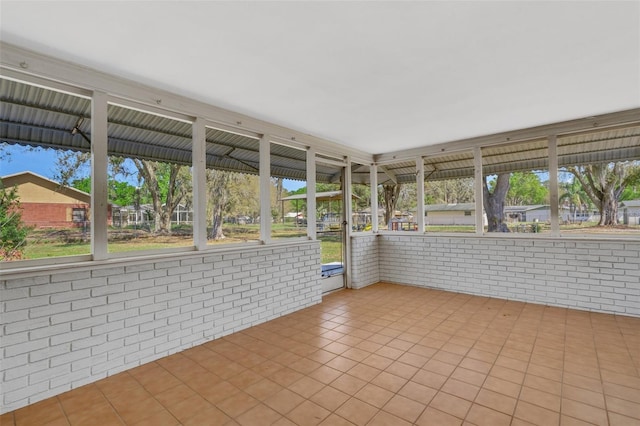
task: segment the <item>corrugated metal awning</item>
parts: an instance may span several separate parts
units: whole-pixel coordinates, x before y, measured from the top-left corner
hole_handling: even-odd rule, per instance
[[[91,103],[90,99],[7,79],[0,78],[0,142],[28,146],[61,149],[86,152],[90,151],[91,129]],[[192,128],[191,123],[112,104],[108,104],[108,155],[160,161],[186,165],[192,165]],[[214,128],[206,127],[206,164],[208,168],[252,174],[259,174],[259,143],[258,139]],[[306,181],[306,151],[278,144],[272,144],[271,157],[271,176]],[[330,182],[335,179],[335,169],[318,163],[317,168],[317,182]]]
[[[81,151],[89,151],[91,101],[85,98],[0,77],[0,142],[14,144]],[[191,137],[192,128],[191,123],[117,105],[108,104],[108,150],[110,155],[161,161],[187,165],[192,164]],[[560,166],[640,159],[640,125],[635,125],[558,136],[558,161]],[[255,138],[207,126],[206,135],[206,164],[208,168],[253,174],[259,173],[259,141]],[[546,138],[512,144],[489,146],[482,149],[484,175],[527,170],[544,170],[548,168],[548,153]],[[424,158],[426,180],[440,180],[474,176],[473,152],[466,151]],[[306,181],[306,151],[274,143],[271,150],[271,176]],[[415,183],[416,168],[414,161],[403,161],[378,167],[378,183],[383,184],[388,182]],[[335,167],[318,162],[316,166],[316,178],[318,182],[336,182],[341,178]],[[351,168],[353,184],[365,184],[370,181],[369,166],[353,164]]]

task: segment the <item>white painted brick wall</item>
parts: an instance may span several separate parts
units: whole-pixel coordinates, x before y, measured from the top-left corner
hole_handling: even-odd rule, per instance
[[[0,366],[2,403],[0,412],[7,412],[136,366],[321,302],[320,263],[320,248],[317,240],[273,247],[245,248],[219,254],[180,254],[167,261],[154,261],[114,266],[82,266],[57,272],[30,273],[27,277],[12,277],[6,272],[0,280]]]
[[[380,281],[378,262],[379,253],[378,252],[378,239],[376,234],[354,234],[351,238],[351,269],[351,284],[352,288],[357,289],[376,283]]]
[[[378,238],[379,279],[384,281],[414,285],[472,294],[601,312],[640,316],[640,243],[585,240],[500,238],[420,236],[406,236],[383,234]]]

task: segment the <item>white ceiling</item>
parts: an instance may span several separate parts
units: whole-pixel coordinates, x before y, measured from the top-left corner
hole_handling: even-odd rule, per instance
[[[640,1],[505,2],[205,2],[55,1],[43,2],[2,0],[0,37],[3,41],[124,77],[373,153],[382,153],[632,108],[640,106]]]

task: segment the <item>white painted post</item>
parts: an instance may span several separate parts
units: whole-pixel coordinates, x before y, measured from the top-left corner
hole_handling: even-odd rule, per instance
[[[194,214],[193,221],[193,237],[194,245],[196,250],[204,250],[207,246],[207,231],[206,202],[207,198],[206,189],[206,133],[205,120],[199,116],[192,124],[192,157],[193,203]]]
[[[480,147],[474,147],[474,181],[475,203],[475,211],[476,235],[483,235],[484,231],[483,196],[483,189],[482,152]]]
[[[372,232],[377,234],[378,230],[378,194],[377,189],[378,185],[377,172],[378,174],[377,165],[373,162],[370,166],[370,176],[371,210],[371,214]]]
[[[316,239],[316,152],[314,148],[308,147],[306,151],[306,162],[307,204],[307,210],[306,214],[307,218],[307,234],[309,239],[314,240]]]
[[[344,227],[344,248],[343,252],[345,257],[343,260],[345,279],[345,284],[347,288],[352,288],[351,271],[351,247],[352,225],[352,183],[351,164],[350,157],[346,155],[345,160],[346,165],[343,169],[343,186],[342,190],[343,202],[343,208],[344,216],[343,220],[346,224]]]
[[[260,189],[260,238],[263,244],[268,244],[271,239],[271,193],[270,170],[270,136],[266,134],[260,139],[259,146],[259,167]]]
[[[550,135],[548,139],[549,175],[549,192],[550,202],[551,224],[551,235],[555,237],[560,236],[559,219],[559,200],[558,177],[557,136],[555,135]]]
[[[108,187],[107,178],[108,156],[108,117],[107,113],[108,101],[108,95],[103,92],[95,91],[92,96],[91,111],[91,220],[91,250],[94,260],[105,260],[108,256]]]
[[[417,226],[419,232],[424,233],[425,231],[425,222],[424,207],[425,203],[424,180],[424,161],[422,156],[416,157],[416,178],[417,200]]]

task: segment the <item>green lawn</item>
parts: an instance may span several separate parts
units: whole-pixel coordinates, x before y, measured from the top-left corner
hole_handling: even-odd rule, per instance
[[[340,234],[336,235],[330,235],[318,236],[318,240],[320,241],[321,245],[321,263],[324,264],[334,262],[342,262],[342,238]]]
[[[82,240],[86,237],[79,231],[34,230],[29,237],[24,254],[24,259],[35,259],[90,254],[90,242]],[[175,247],[187,247],[194,244],[189,230],[182,226],[175,235],[167,236],[156,236],[140,230],[123,230],[115,229],[110,231],[110,239],[108,245],[108,252],[115,253],[142,251]],[[222,244],[255,240],[259,240],[259,223],[248,225],[225,225],[223,229],[226,239],[218,241],[209,241],[209,244]],[[322,264],[342,260],[342,245],[340,236],[328,235],[320,236]],[[306,228],[292,224],[272,224],[272,238],[292,238],[306,235]]]

